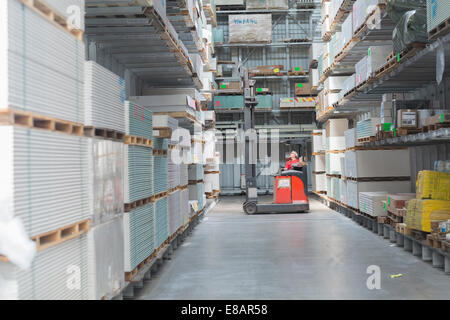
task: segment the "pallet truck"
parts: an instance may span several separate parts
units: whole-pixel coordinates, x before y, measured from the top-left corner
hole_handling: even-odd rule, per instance
[[[257,184],[256,165],[250,163],[250,152],[253,147],[250,143],[250,139],[247,135],[245,138],[245,176],[246,200],[243,205],[244,212],[249,215],[261,213],[293,213],[308,212],[309,208],[307,174],[307,166],[294,166],[292,170],[284,171],[274,177],[273,191],[274,199],[272,203],[258,203]],[[254,130],[254,109],[258,103],[255,94],[255,80],[249,78],[248,70],[240,64],[239,69],[240,76],[244,87],[244,131]]]

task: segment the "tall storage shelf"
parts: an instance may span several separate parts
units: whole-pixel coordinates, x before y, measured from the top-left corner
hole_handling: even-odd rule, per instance
[[[167,19],[165,0],[114,1],[78,0],[45,0],[35,1],[5,0],[0,5],[0,36],[5,45],[0,49],[1,65],[0,72],[5,80],[1,85],[0,128],[2,150],[4,157],[0,180],[1,199],[4,208],[0,221],[17,230],[13,239],[9,233],[0,234],[1,242],[6,244],[0,253],[0,272],[10,285],[0,285],[0,299],[111,299],[119,295],[143,274],[159,253],[204,212],[206,197],[202,188],[196,198],[202,201],[201,210],[192,211],[189,196],[187,163],[191,163],[191,141],[173,141],[171,133],[179,127],[189,134],[195,123],[200,129],[201,136],[205,121],[200,105],[209,98],[198,90],[211,86],[212,73],[211,68],[212,52],[205,55],[206,49],[213,49],[208,31],[215,20],[214,2],[203,1],[204,6],[193,11],[194,1],[186,1],[181,17],[188,15],[194,25],[195,47],[188,44],[192,41],[175,22],[176,18]],[[177,120],[170,118],[175,127],[161,125],[161,121],[149,107],[132,100],[131,96],[142,96],[144,91],[153,91],[159,86],[161,102],[180,93],[183,111]],[[68,271],[80,274],[80,290],[72,290],[67,284]],[[67,12],[69,5],[82,9],[73,26]],[[169,143],[171,150],[178,150],[183,163],[169,162]],[[202,147],[197,158],[203,160]]]

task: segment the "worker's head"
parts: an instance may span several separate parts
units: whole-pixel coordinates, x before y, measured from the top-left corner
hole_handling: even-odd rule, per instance
[[[298,159],[298,153],[296,151],[292,151],[290,155],[290,159],[293,160]]]

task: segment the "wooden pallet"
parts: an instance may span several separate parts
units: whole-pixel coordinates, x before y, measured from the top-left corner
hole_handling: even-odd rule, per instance
[[[84,125],[68,121],[46,116],[39,115],[34,113],[24,111],[16,110],[9,108],[4,110],[0,110],[0,125],[9,125],[22,126],[27,128],[40,129],[54,132],[58,132],[73,135],[79,136],[83,136]]]
[[[411,178],[406,176],[404,177],[357,177],[359,178],[351,177],[347,177],[348,180],[359,182],[363,182],[382,181],[409,181],[410,179]]]
[[[401,146],[381,146],[371,147],[357,146],[353,146],[355,147],[346,148],[346,151],[358,151],[377,150],[405,150],[409,147]]]
[[[371,137],[358,138],[357,141],[359,143],[372,142],[376,141],[376,137],[374,136],[369,136]]]
[[[384,140],[395,137],[392,131],[384,131],[382,132],[377,132],[375,137],[376,141]]]
[[[54,25],[70,34],[74,37],[79,41],[83,41],[83,30],[78,29],[73,25],[68,22],[66,17],[62,15],[54,9],[43,0],[18,0],[22,3],[29,8]]]
[[[450,17],[448,17],[448,18],[436,27],[434,28],[429,32],[428,33],[428,37],[430,40],[434,40],[449,33],[450,33]]]
[[[61,243],[80,236],[81,235],[87,233],[90,229],[90,220],[89,219],[74,223],[70,225],[62,227],[52,231],[41,234],[31,237],[31,238],[36,244],[36,250],[39,251],[52,247]]]
[[[172,129],[170,128],[156,127],[154,128],[153,129],[153,136],[157,138],[165,138],[170,139],[172,135]]]
[[[406,227],[406,224],[404,223],[397,223],[395,227],[396,232],[397,232],[404,235],[410,235],[410,229]]]
[[[444,239],[442,239],[437,236],[438,235],[432,234],[428,234],[426,238],[426,244],[431,247],[436,248],[442,248],[442,241],[446,240]]]
[[[124,204],[124,211],[126,212],[130,212],[130,211],[142,206],[146,205],[152,202],[154,202],[153,196],[152,196],[150,197],[149,197],[135,201],[131,203],[128,203]]]
[[[434,131],[438,130],[442,128],[448,128],[450,127],[450,123],[438,123],[430,125],[429,125],[422,127],[422,132],[426,133],[427,132]]]
[[[88,137],[95,137],[100,138],[109,139],[121,142],[124,142],[125,138],[125,134],[122,132],[115,130],[104,128],[99,128],[92,126],[85,126],[84,129],[84,135]]]
[[[396,131],[397,136],[405,136],[407,135],[421,133],[422,131],[421,129],[397,128]]]
[[[411,235],[414,239],[422,241],[422,240],[426,240],[429,233],[425,232],[419,230],[411,229]]]
[[[132,145],[134,145],[148,147],[152,148],[153,146],[153,140],[151,139],[135,136],[127,135],[125,137],[125,144]]]
[[[196,123],[201,124],[194,116],[185,111],[180,111],[176,112],[156,112],[152,114],[157,115],[167,115],[172,117],[173,118],[177,119],[181,118],[183,119],[187,119],[191,121]]]
[[[220,171],[204,171],[204,174],[220,174]]]
[[[153,151],[153,155],[156,156],[167,156],[168,152],[168,150],[162,150],[154,149]]]
[[[441,249],[445,252],[450,253],[450,242],[446,241],[441,241]]]
[[[152,196],[152,201],[154,202],[163,198],[167,197],[169,193],[168,191],[164,191],[166,192],[162,192],[158,194]]]
[[[393,212],[387,211],[387,216],[392,222],[397,223],[403,223],[403,217],[392,213]]]
[[[204,183],[204,180],[189,180],[188,183],[190,185],[196,185],[194,184]]]

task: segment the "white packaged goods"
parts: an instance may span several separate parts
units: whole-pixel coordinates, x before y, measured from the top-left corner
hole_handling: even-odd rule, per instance
[[[203,72],[203,62],[201,56],[198,54],[190,54],[190,59],[192,63],[194,70],[194,74],[195,72],[198,76],[199,75]]]
[[[203,179],[204,178],[204,174],[203,165],[201,164],[193,164],[188,166],[188,179],[191,181],[198,181]]]
[[[173,130],[176,130],[178,127],[178,120],[167,115],[153,115],[153,127],[156,128],[169,128]]]
[[[326,136],[329,137],[336,137],[340,136],[344,137],[344,133],[348,128],[348,119],[331,119],[327,121],[325,125],[326,129]],[[331,150],[344,150],[342,149],[328,149]]]
[[[347,204],[348,199],[347,192],[347,181],[342,179],[339,179],[339,185],[340,195],[340,199],[339,199],[342,203]]]
[[[321,17],[323,18],[330,15],[331,13],[331,6],[332,2],[323,2],[322,4],[321,13]]]
[[[397,127],[400,128],[416,128],[418,124],[417,110],[399,109],[401,110],[397,110]]]
[[[45,4],[46,3],[58,13],[65,17],[72,24],[75,29],[85,30],[84,17],[85,0],[45,0]],[[73,16],[78,14],[80,16]]]
[[[330,197],[333,199],[339,200],[340,198],[340,188],[339,181],[340,179],[336,177],[331,177],[331,192]]]
[[[148,88],[143,88],[143,99],[145,96],[177,96],[173,98],[177,99],[179,100],[173,100],[170,102],[181,103],[183,106],[186,102],[185,96],[188,96],[193,99],[199,101],[201,100],[201,94],[197,89],[193,88],[155,88],[152,87]],[[147,97],[146,100],[149,106],[156,104],[151,104],[151,97]],[[133,98],[136,99],[136,97]]]
[[[205,183],[209,183],[211,185],[212,191],[219,191],[220,189],[220,175],[217,173],[212,174],[208,173],[206,174],[205,175]],[[205,191],[206,193],[206,188]]]
[[[410,163],[409,158],[410,154],[408,149],[401,149],[399,150],[368,150],[348,151],[345,153],[346,163],[346,173],[348,177],[361,178],[384,177],[410,177]]]
[[[168,195],[168,208],[169,230],[169,234],[170,236],[176,233],[178,229],[182,226],[182,217],[180,209],[181,205],[181,201],[180,190],[176,190]]]
[[[328,32],[330,31],[330,18],[328,17],[326,17],[323,22],[322,25],[321,33],[322,37]],[[328,52],[327,50],[326,52]]]
[[[341,175],[345,177],[346,177],[346,173],[345,160],[345,153],[344,156],[340,158],[341,171]]]
[[[89,181],[88,189],[88,193],[92,199],[91,207],[93,208],[92,223],[97,224],[114,218],[123,212],[124,196],[127,198],[128,184],[124,182],[129,180],[123,178],[128,176],[128,153],[123,143],[104,139],[88,138],[88,145]]]
[[[155,230],[155,203],[149,203],[132,210],[129,212],[125,212],[123,217],[124,233],[124,268],[125,272],[131,272],[135,268],[143,261],[150,256],[157,247],[155,243],[156,239]]]
[[[16,109],[84,124],[84,112],[83,93],[84,77],[83,66],[85,58],[85,49],[83,43],[75,39],[72,35],[51,23],[32,10],[16,0],[2,0],[0,4],[0,40],[2,44],[0,48],[0,76],[2,80],[0,87],[0,110],[5,108],[12,107]]]
[[[311,81],[312,87],[317,87],[319,84],[319,74],[318,69],[311,69],[311,74],[310,72],[311,77]]]
[[[314,42],[311,44],[309,56],[310,61],[317,60],[318,60],[320,55],[322,54],[323,48],[323,43],[321,42]]]
[[[418,127],[421,128],[425,126],[426,124],[425,122],[427,118],[432,116],[434,114],[433,111],[435,110],[427,109],[419,109],[418,111],[417,109],[418,115]]]
[[[2,277],[2,285],[0,285],[0,299],[23,300],[83,300],[88,299],[87,234],[67,241],[38,252],[35,257],[31,269],[23,271],[9,262],[0,262],[0,274]],[[79,288],[75,290],[74,287],[67,285],[71,275],[75,274],[79,274]]]
[[[375,11],[377,5],[384,2],[384,0],[357,0],[353,5],[353,28],[354,32],[364,24],[367,18],[371,13]]]
[[[367,80],[367,61],[368,57],[366,56],[363,57],[355,66],[355,74],[356,74],[355,78],[356,86],[357,86]]]
[[[327,107],[331,107],[336,103],[339,101],[339,93],[328,93],[326,95],[326,99],[327,103],[326,105]]]
[[[180,186],[187,186],[188,184],[188,165],[184,163],[181,163],[180,166]]]
[[[213,121],[214,123],[215,119],[215,111],[205,111],[205,121]]]
[[[344,157],[344,153],[328,153],[325,155],[326,169],[326,173],[329,174],[335,174],[340,175],[342,174],[341,161],[340,159]]]
[[[384,181],[358,182],[350,180],[347,180],[347,188],[348,206],[353,208],[360,209],[359,206],[359,192],[373,192],[384,191],[390,193],[405,193],[410,192],[411,186],[411,181]]]
[[[364,138],[371,137],[376,135],[376,126],[381,123],[380,122],[380,118],[376,117],[377,118],[371,118],[363,120],[357,122],[357,138],[359,139]]]
[[[354,15],[350,14],[348,16],[342,24],[342,42],[343,46],[344,46],[349,43],[353,36],[353,16]]]
[[[434,29],[439,25],[450,17],[450,9],[449,4],[447,0],[427,0],[427,27],[428,33]]]
[[[190,210],[189,197],[189,192],[187,188],[180,191],[180,200],[181,198],[180,205],[180,210],[182,222],[182,225],[186,225],[189,221]]]
[[[229,15],[229,43],[244,43],[265,42],[267,43],[272,41],[272,14],[247,14],[243,15]]]
[[[315,180],[315,190],[313,191],[321,192],[326,191],[326,174],[324,173],[322,174],[314,174],[313,176]]]
[[[327,78],[326,79],[324,83],[324,88],[331,91],[340,91],[343,87],[345,80],[349,77],[345,76],[331,76]]]
[[[367,70],[368,77],[373,76],[376,70],[377,70],[385,64],[387,56],[391,53],[393,49],[393,45],[385,45],[381,46],[373,46],[369,47],[368,51]]]
[[[149,108],[153,112],[186,112],[192,116],[196,117],[196,104],[195,100],[188,95],[184,94],[172,94],[170,95],[160,95],[144,96],[130,97],[130,101],[131,100],[140,105]]]
[[[125,133],[124,107],[125,99],[125,84],[123,79],[100,65],[92,61],[87,61],[85,65],[85,121],[86,125],[106,129],[116,130]]]
[[[182,160],[179,155],[180,150],[178,149],[169,149],[168,152],[168,188],[171,189],[178,187],[180,184],[180,179],[181,175],[180,168],[180,161]]]
[[[344,98],[345,94],[346,94],[353,89],[356,85],[356,74],[354,74],[352,75],[347,77],[343,84],[342,89],[339,94],[339,99],[340,99]]]
[[[247,10],[252,9],[289,9],[288,0],[246,0],[246,6]]]
[[[320,129],[316,130],[313,130],[313,136],[312,134],[313,142],[313,153],[324,151],[326,146],[324,142],[327,141],[323,138],[325,138],[326,133],[325,129]]]
[[[345,139],[345,147],[346,149],[354,147],[357,145],[356,129],[354,128],[344,131],[346,132],[344,133]]]
[[[314,158],[314,169],[313,167],[314,172],[325,172],[325,155],[315,155]]]
[[[112,298],[118,294],[125,284],[124,273],[124,248],[123,225],[123,217],[121,216],[107,222],[96,226],[89,231],[88,236],[88,283],[89,299],[94,300],[99,300],[103,298]]]
[[[51,231],[90,218],[92,214],[89,198],[88,187],[89,183],[88,174],[88,138],[57,133],[41,130],[34,130],[21,127],[0,126],[0,147],[3,154],[0,169],[0,191],[3,201],[1,205],[6,210],[6,214],[20,219],[24,225],[27,233],[30,237]]]
[[[371,216],[386,216],[386,212],[381,201],[386,200],[387,192],[379,191],[381,192],[359,192],[359,207],[361,211]]]
[[[331,197],[332,195],[332,181],[331,177],[327,176],[326,177],[326,189],[327,195]]]

